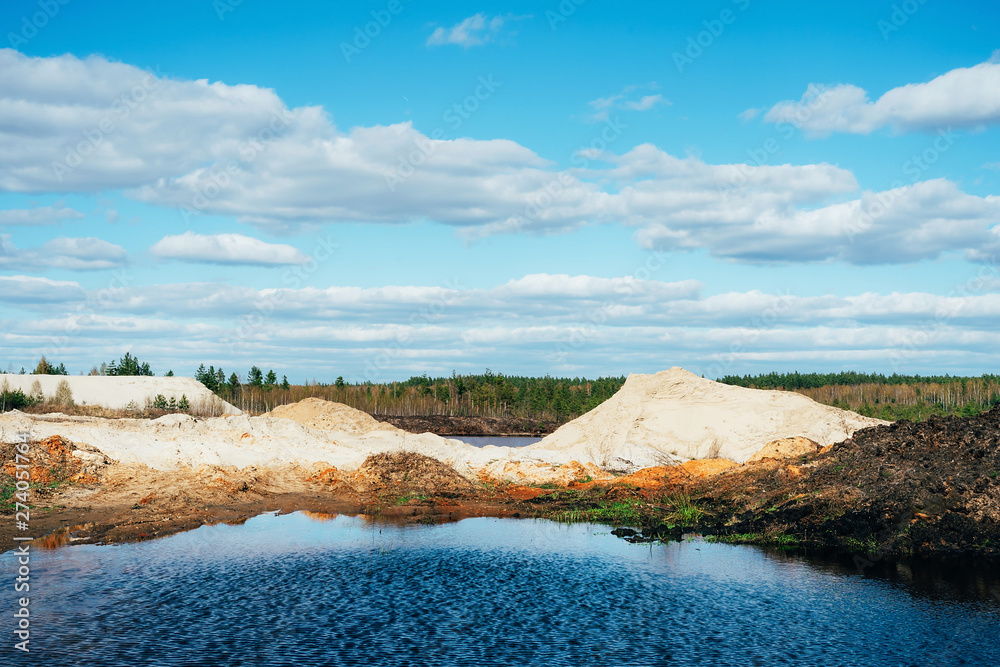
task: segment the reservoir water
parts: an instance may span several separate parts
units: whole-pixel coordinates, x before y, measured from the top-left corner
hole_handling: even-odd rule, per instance
[[[542,438],[538,437],[524,436],[469,436],[459,435],[457,436],[445,436],[451,439],[455,439],[479,447],[490,445],[513,447],[522,447],[539,442]]]
[[[92,666],[251,665],[574,665],[848,665],[853,666],[1000,665],[1000,595],[991,580],[958,587],[944,580],[928,582],[910,568],[891,568],[892,576],[862,575],[843,565],[818,563],[779,553],[694,540],[660,545],[633,545],[609,535],[607,526],[565,525],[540,520],[474,519],[434,526],[381,525],[365,518],[300,514],[262,515],[237,526],[210,526],[158,540],[115,546],[79,545],[31,553],[31,652],[13,651],[13,585],[5,585],[0,665]],[[3,580],[12,583],[17,565],[10,552],[0,556]]]

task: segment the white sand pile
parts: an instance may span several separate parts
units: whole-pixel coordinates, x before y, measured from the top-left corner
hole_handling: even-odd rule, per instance
[[[197,467],[205,465],[234,466],[310,467],[319,462],[348,470],[357,469],[370,453],[410,451],[427,455],[453,466],[463,475],[474,477],[469,464],[484,465],[489,459],[482,449],[432,434],[415,435],[399,430],[374,430],[360,436],[342,431],[312,429],[293,420],[269,416],[251,417],[245,415],[209,418],[197,418],[181,414],[170,414],[155,420],[70,417],[61,414],[33,415],[12,411],[0,415],[0,442],[16,441],[18,431],[29,431],[33,440],[59,435],[76,443],[85,443],[95,447],[108,456],[123,463],[141,463],[160,470],[169,470],[182,466]]]
[[[651,375],[630,375],[625,384],[612,398],[581,417],[566,424],[536,444],[523,448],[524,454],[551,461],[559,456],[593,462],[606,469],[627,471],[682,460],[720,457],[743,463],[770,441],[799,436],[808,438],[824,446],[847,439],[856,430],[886,422],[818,403],[798,393],[749,389],[717,383],[676,367]]]
[[[401,431],[393,425],[378,421],[366,413],[343,404],[311,397],[295,403],[280,406],[267,413],[267,416],[292,420],[316,430],[333,431],[361,435],[379,430],[392,431]]]
[[[480,476],[524,483],[604,477],[599,469],[624,472],[691,459],[720,457],[743,463],[773,440],[802,437],[824,446],[847,438],[857,429],[884,422],[816,403],[803,395],[786,392],[752,390],[720,384],[676,368],[653,375],[632,375],[620,391],[608,401],[528,448],[477,447],[428,433],[410,434],[344,405],[310,398],[259,417],[237,416],[200,418],[175,413],[155,420],[26,415],[16,411],[0,414],[0,442],[16,441],[18,430],[28,430],[34,440],[58,434],[76,443],[88,444],[121,463],[142,463],[159,470],[205,466],[311,467],[320,463],[345,471],[356,470],[370,453],[405,451],[423,454],[444,462],[471,480]],[[29,384],[37,379],[46,381],[45,392],[53,392],[60,378],[71,382],[76,400],[118,407],[129,401],[143,401],[150,393],[201,398],[207,390],[194,380],[183,378],[156,378],[5,376]]]
[[[0,378],[0,388],[5,387],[12,391],[20,389],[26,394],[32,393],[32,387],[37,381],[45,398],[52,399],[60,382],[67,381],[75,404],[101,406],[111,409],[126,409],[131,403],[138,409],[142,409],[158,395],[163,395],[168,401],[173,398],[178,401],[185,395],[195,411],[214,412],[218,414],[243,414],[240,410],[220,399],[197,380],[184,377],[116,376],[71,376],[2,374]]]

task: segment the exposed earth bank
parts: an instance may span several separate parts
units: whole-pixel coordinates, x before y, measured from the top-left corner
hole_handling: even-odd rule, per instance
[[[129,541],[153,538],[208,523],[239,522],[267,510],[364,514],[384,520],[431,523],[473,516],[545,517],[563,521],[591,521],[615,525],[617,534],[630,541],[676,538],[683,532],[698,532],[731,542],[814,547],[857,554],[871,562],[905,555],[961,555],[1000,559],[1000,409],[976,417],[934,419],[918,424],[903,422],[861,430],[846,441],[820,449],[808,440],[770,444],[757,459],[742,465],[720,459],[690,461],[677,465],[642,469],[629,475],[597,480],[583,467],[564,466],[562,481],[522,486],[484,475],[473,481],[445,463],[415,452],[373,453],[357,471],[345,472],[331,466],[273,468],[206,466],[179,469],[168,474],[144,466],[114,462],[92,447],[81,447],[56,435],[32,444],[31,534],[49,534],[48,543]],[[2,444],[3,486],[11,488],[17,444]],[[9,549],[16,534],[13,512],[6,507],[0,517],[0,541]]]

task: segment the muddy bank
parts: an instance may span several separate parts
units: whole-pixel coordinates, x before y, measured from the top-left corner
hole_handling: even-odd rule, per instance
[[[442,415],[426,416],[398,416],[372,415],[380,421],[389,423],[411,433],[432,433],[443,436],[529,436],[542,437],[555,431],[562,423],[551,421],[544,421],[516,418],[492,418],[473,416],[446,416]]]
[[[933,419],[917,424],[903,422],[861,430],[848,440],[816,451],[809,447],[790,458],[759,457],[743,465],[720,459],[690,461],[679,465],[646,468],[625,476],[595,476],[578,464],[551,465],[551,481],[517,484],[489,477],[486,467],[479,479],[470,479],[441,461],[412,451],[371,454],[357,470],[342,470],[327,464],[278,468],[209,466],[183,467],[168,472],[110,460],[100,452],[57,436],[32,443],[31,534],[45,534],[74,527],[77,540],[109,542],[149,539],[209,523],[238,522],[268,510],[363,514],[386,520],[427,523],[477,516],[539,517],[568,522],[583,521],[612,525],[620,537],[635,542],[678,538],[683,532],[699,532],[723,541],[819,549],[834,553],[859,554],[869,562],[906,556],[958,556],[1000,560],[1000,407],[978,417]],[[15,519],[9,493],[0,509],[0,537],[5,551],[14,543]],[[13,489],[13,444],[1,446],[0,488]],[[766,451],[785,457],[786,448],[772,446]]]
[[[861,554],[870,562],[909,555],[960,556],[1000,559],[1000,407],[972,418],[934,418],[919,424],[903,422],[861,430],[852,438],[817,452],[786,459],[765,458],[739,466],[722,467],[717,471],[705,470],[703,462],[643,470],[605,486],[587,485],[539,494],[527,501],[537,507],[539,515],[564,520],[595,520],[627,526],[621,536],[635,542],[674,536],[685,531],[696,531],[726,542],[812,548],[831,552]]]

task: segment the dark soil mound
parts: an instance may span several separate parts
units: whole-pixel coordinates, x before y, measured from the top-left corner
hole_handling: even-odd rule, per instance
[[[882,554],[926,553],[1000,556],[1000,406],[980,416],[933,418],[921,423],[901,422],[860,430],[850,439],[834,445],[829,452],[790,462],[746,466],[699,485],[704,498],[720,512],[719,532],[750,534],[789,534],[808,542]]]
[[[450,466],[425,455],[409,452],[371,454],[359,469],[355,477],[354,486],[363,493],[371,493],[379,495],[388,494],[400,496],[408,494],[419,494],[431,496],[452,497],[464,496],[477,492],[477,487],[460,475]]]
[[[420,416],[396,416],[374,415],[380,421],[387,422],[397,427],[412,433],[423,433],[428,432],[440,435],[486,436],[495,435],[530,436],[542,436],[550,434],[561,425],[560,423],[517,418],[491,418],[475,416],[446,416],[442,415]]]

